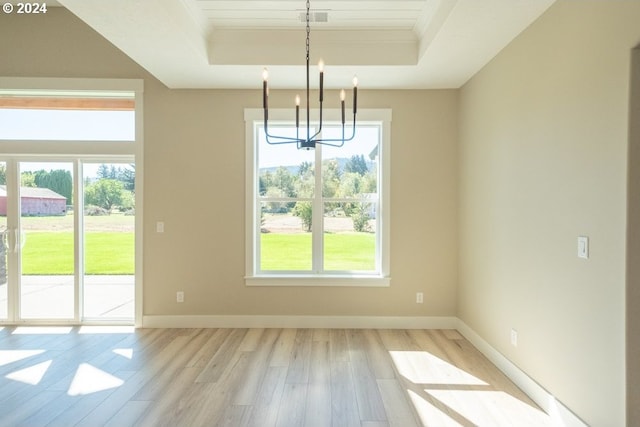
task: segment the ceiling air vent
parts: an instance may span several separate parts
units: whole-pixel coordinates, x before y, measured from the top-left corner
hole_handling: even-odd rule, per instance
[[[310,20],[310,22],[328,22],[328,12],[310,12],[309,16]],[[302,22],[306,22],[306,14],[305,12],[301,12],[299,16],[300,21]]]

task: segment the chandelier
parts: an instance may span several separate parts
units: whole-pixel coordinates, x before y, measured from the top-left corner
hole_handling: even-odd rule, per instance
[[[357,105],[357,77],[353,77],[353,122],[351,135],[345,138],[345,92],[343,88],[340,92],[341,112],[342,138],[320,138],[323,124],[323,95],[324,65],[321,59],[318,65],[319,73],[319,118],[318,129],[312,136],[310,125],[310,69],[309,63],[310,41],[310,2],[306,1],[306,137],[300,137],[300,96],[296,94],[295,103],[295,117],[296,137],[279,136],[270,133],[268,129],[268,118],[269,114],[268,105],[269,88],[268,85],[268,72],[266,67],[263,71],[263,99],[264,121],[264,131],[267,143],[274,145],[277,144],[296,144],[297,148],[309,150],[315,148],[316,144],[331,145],[329,146],[339,147],[343,146],[345,142],[350,141],[355,137]]]

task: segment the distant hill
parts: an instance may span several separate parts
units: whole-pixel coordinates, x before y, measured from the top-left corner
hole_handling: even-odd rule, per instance
[[[346,164],[349,162],[350,158],[336,158],[332,159],[325,159],[325,161],[336,160],[338,164],[340,171],[343,171]],[[299,164],[295,165],[283,165],[287,171],[291,174],[297,174],[300,166]],[[258,171],[262,174],[265,173],[275,173],[279,167],[269,167],[267,168],[262,168]],[[371,171],[371,165],[376,162],[366,162]]]

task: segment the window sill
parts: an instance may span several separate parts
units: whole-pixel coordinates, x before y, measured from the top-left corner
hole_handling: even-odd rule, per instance
[[[261,276],[249,276],[245,277],[245,286],[264,286],[279,287],[283,286],[320,287],[390,287],[390,277],[361,275],[263,275]]]

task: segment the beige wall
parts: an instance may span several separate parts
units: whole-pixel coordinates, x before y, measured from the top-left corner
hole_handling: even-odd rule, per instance
[[[391,246],[391,288],[248,288],[244,286],[245,231],[244,226],[245,158],[244,107],[257,108],[261,105],[260,76],[256,76],[256,91],[214,90],[169,90],[65,10],[51,8],[46,16],[0,16],[0,76],[98,77],[145,78],[144,107],[145,132],[144,165],[144,315],[288,315],[455,316],[456,306],[457,260],[457,91],[366,91],[365,81],[359,99],[361,108],[389,108],[393,109],[391,160]],[[289,105],[292,94],[282,91],[273,91],[270,102],[273,107]],[[155,234],[155,221],[165,221],[165,234]],[[185,303],[177,304],[174,298],[177,290],[185,290]],[[425,293],[425,304],[414,303],[417,291]]]
[[[640,112],[640,45],[633,50],[630,107],[629,117],[630,121],[628,171],[628,197],[627,220],[628,229],[627,234],[627,312],[627,364],[627,426],[640,426],[640,313],[638,309],[640,305],[640,166]]]
[[[383,107],[393,109],[391,157],[391,267],[392,285],[388,288],[322,288],[244,287],[245,230],[244,107],[259,107],[260,95],[258,91],[205,91],[157,90],[145,95],[145,117],[153,122],[146,124],[145,159],[145,314],[340,315],[394,316],[455,315],[456,263],[456,123],[457,97],[455,91],[416,91],[362,92],[362,107]],[[271,91],[270,105],[283,105],[295,96],[292,92]],[[175,290],[185,290],[186,303],[175,304]],[[414,304],[416,291],[425,291],[425,305]],[[165,234],[154,233],[155,221],[165,221]]]
[[[625,422],[625,241],[629,82],[631,49],[640,41],[640,2],[597,2],[559,1],[460,90],[460,250],[459,317],[491,344],[592,426],[622,426]],[[591,251],[589,260],[578,259],[576,238],[580,235],[590,236]],[[518,348],[510,346],[510,328],[518,330]]]

